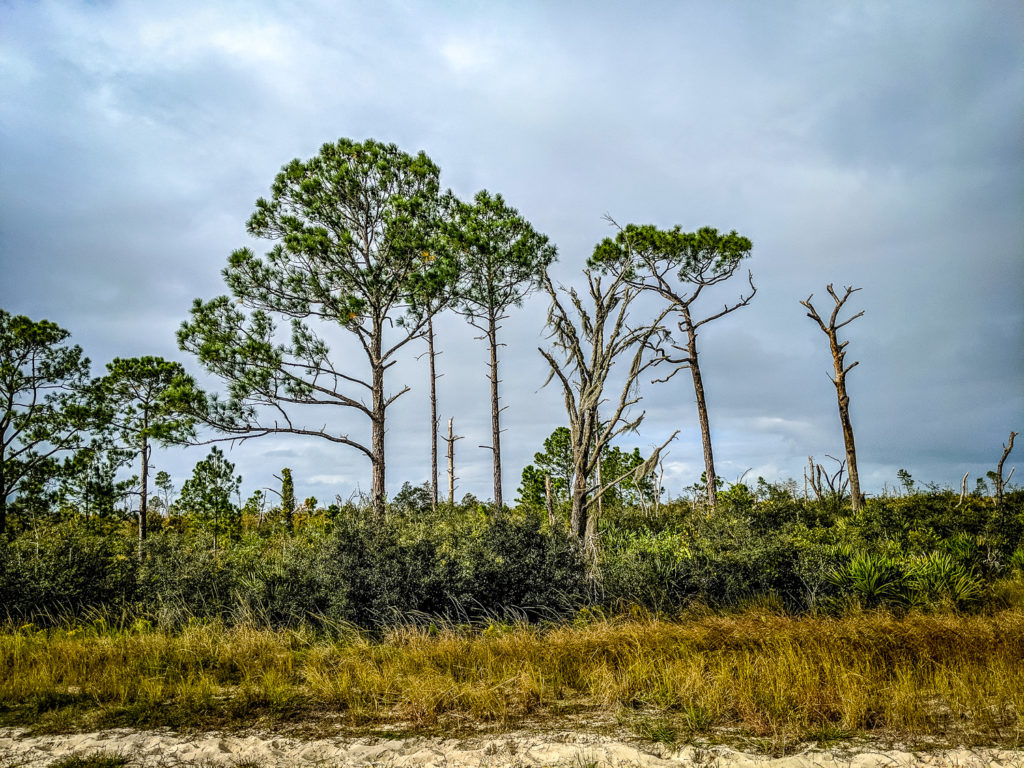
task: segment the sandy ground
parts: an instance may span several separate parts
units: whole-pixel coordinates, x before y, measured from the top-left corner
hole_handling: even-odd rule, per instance
[[[701,766],[756,766],[760,768],[864,768],[908,766],[945,766],[963,768],[982,766],[1024,767],[1024,751],[985,749],[956,749],[930,752],[874,751],[849,747],[827,751],[813,750],[782,758],[751,755],[721,746],[704,748],[685,746],[675,750],[659,745],[640,745],[602,736],[567,732],[539,734],[520,731],[465,739],[450,739],[421,737],[392,740],[337,738],[303,740],[266,733],[238,734],[179,734],[169,731],[137,731],[122,729],[70,735],[27,736],[23,729],[0,729],[0,767],[5,768],[44,768],[63,756],[76,754],[82,757],[98,752],[121,754],[140,766],[265,766],[269,768],[309,766],[353,766],[466,768],[488,766],[591,768]]]

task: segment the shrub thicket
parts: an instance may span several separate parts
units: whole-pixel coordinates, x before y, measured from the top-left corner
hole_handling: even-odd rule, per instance
[[[196,618],[286,626],[305,623],[348,624],[376,628],[412,621],[462,623],[499,618],[553,619],[595,606],[615,610],[634,605],[669,613],[695,603],[723,609],[758,601],[789,610],[839,613],[857,607],[980,609],[1019,591],[992,588],[1002,580],[1021,577],[1024,559],[1020,536],[1024,491],[1008,493],[1000,510],[990,498],[934,492],[871,500],[856,514],[830,500],[807,500],[784,488],[761,484],[756,493],[740,485],[723,492],[715,511],[685,500],[662,504],[657,511],[610,507],[604,514],[597,567],[591,570],[562,523],[549,524],[545,514],[522,509],[497,513],[471,500],[434,511],[414,492],[403,492],[384,521],[357,505],[295,512],[292,530],[272,516],[260,524],[246,516],[240,533],[215,545],[208,530],[180,518],[163,519],[138,555],[131,520],[73,518],[25,527],[0,546],[0,606],[16,622],[112,615],[130,620],[140,617],[174,627]]]

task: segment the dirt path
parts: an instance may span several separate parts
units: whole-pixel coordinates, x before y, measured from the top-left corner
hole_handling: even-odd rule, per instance
[[[578,768],[666,768],[684,766],[756,766],[760,768],[893,768],[900,766],[946,766],[960,768],[987,766],[1024,767],[1024,751],[985,749],[959,749],[920,753],[893,751],[811,751],[776,759],[748,754],[725,747],[698,748],[687,746],[674,750],[658,745],[639,745],[604,736],[566,732],[538,734],[521,731],[463,739],[426,738],[384,739],[329,738],[305,740],[265,733],[231,734],[208,733],[183,735],[168,731],[111,730],[84,734],[28,736],[20,729],[0,729],[0,767],[5,768],[45,768],[60,757],[103,752],[123,755],[139,766],[265,766],[269,768],[309,766],[400,767],[475,768],[479,766],[502,766]]]

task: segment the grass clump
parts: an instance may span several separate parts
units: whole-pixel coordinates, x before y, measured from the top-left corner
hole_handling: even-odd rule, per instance
[[[84,756],[75,754],[61,758],[50,764],[47,768],[123,768],[130,765],[129,758],[110,753],[92,753]]]
[[[344,728],[404,724],[427,729],[461,722],[513,724],[531,716],[551,717],[571,707],[585,714],[627,712],[619,721],[646,739],[668,743],[728,733],[781,742],[830,741],[852,733],[929,735],[1007,743],[1024,738],[1024,611],[1014,610],[988,615],[866,613],[846,618],[792,617],[759,613],[694,616],[682,621],[630,618],[588,620],[570,626],[498,625],[489,629],[398,627],[381,636],[199,624],[175,633],[114,629],[9,631],[0,635],[0,720],[56,728],[80,725],[219,727],[330,718]]]

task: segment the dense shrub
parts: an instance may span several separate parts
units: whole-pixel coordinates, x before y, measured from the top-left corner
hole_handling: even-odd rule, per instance
[[[338,586],[332,597],[331,614],[367,627],[415,613],[444,617],[456,621],[501,616],[511,611],[533,618],[564,613],[579,606],[584,590],[584,565],[575,545],[560,531],[545,530],[537,514],[492,514],[481,510],[444,508],[437,513],[394,517],[382,522],[361,514],[349,515],[336,520],[328,568]]]
[[[173,517],[148,537],[140,560],[132,522],[116,518],[38,522],[0,543],[0,614],[15,620],[46,621],[93,614],[144,618],[172,627],[194,619],[293,625],[307,623],[349,623],[371,628],[412,621],[465,623],[495,618],[557,618],[596,604],[616,611],[633,605],[671,613],[693,602],[726,608],[765,598],[792,611],[841,612],[851,607],[968,610],[1009,599],[999,580],[1024,576],[1020,522],[1024,493],[1008,493],[1000,509],[992,499],[935,492],[869,500],[856,515],[829,499],[819,502],[798,497],[792,489],[759,483],[756,493],[737,483],[723,492],[714,511],[697,502],[675,501],[651,509],[609,508],[602,520],[596,568],[590,568],[562,525],[528,509],[496,512],[468,497],[461,505],[430,509],[429,498],[409,487],[381,521],[357,503],[317,511],[309,504],[293,515],[293,531],[280,523],[245,516],[240,534],[215,545],[208,531]]]
[[[378,520],[360,509],[340,511],[317,526],[307,521],[296,533],[251,531],[215,551],[211,535],[200,529],[173,530],[171,526],[147,538],[141,563],[130,525],[100,527],[79,522],[62,523],[26,532],[0,546],[0,595],[6,615],[17,620],[75,616],[89,610],[122,616],[141,615],[169,627],[197,618],[235,622],[252,620],[277,625],[327,621],[377,627],[427,616],[458,622],[513,615],[532,619],[565,615],[582,605],[586,585],[584,564],[577,548],[562,531],[549,531],[538,516],[507,513],[495,516],[474,506]]]
[[[27,530],[0,547],[0,612],[12,618],[43,621],[48,617],[77,617],[90,610],[102,607],[122,612],[133,607],[136,597],[138,560],[134,541],[105,522],[72,519]]]

